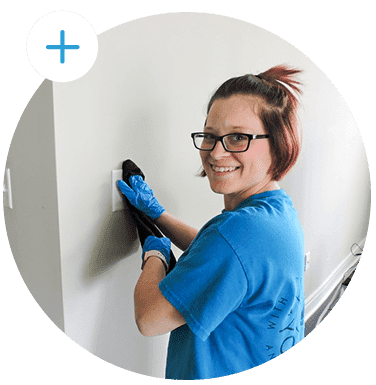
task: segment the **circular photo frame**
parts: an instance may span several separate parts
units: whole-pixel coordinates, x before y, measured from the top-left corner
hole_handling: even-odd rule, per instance
[[[148,17],[122,24],[98,36],[98,55],[91,69],[77,80],[63,83],[44,81],[28,104],[19,122],[9,150],[4,179],[4,213],[9,242],[19,270],[30,292],[49,318],[68,336],[88,351],[104,360],[129,371],[159,378],[199,379],[220,377],[248,370],[276,358],[309,334],[327,316],[347,287],[355,271],[364,247],[370,215],[370,179],[366,154],[358,128],[345,102],[327,76],[305,55],[283,39],[255,25],[227,17],[201,13],[178,13]],[[234,172],[236,186],[248,164],[239,156],[225,150],[234,148],[222,137],[231,133],[242,134],[273,135],[273,123],[266,127],[261,117],[260,105],[267,102],[265,95],[253,94],[250,110],[268,131],[250,132],[235,112],[246,107],[223,105],[214,117],[207,108],[215,92],[225,81],[248,75],[272,88],[268,70],[278,67],[298,69],[299,93],[286,76],[273,78],[283,100],[293,93],[298,101],[293,120],[299,128],[300,153],[292,168],[277,184],[291,201],[304,236],[298,243],[282,242],[291,223],[291,217],[282,216],[277,224],[263,221],[265,238],[259,236],[251,249],[247,240],[259,234],[261,213],[269,210],[274,216],[279,206],[270,205],[277,187],[261,190],[253,189],[238,205],[254,197],[265,199],[252,219],[233,223],[225,230],[215,227],[220,236],[212,238],[205,230],[237,208],[225,204],[251,186],[242,185],[235,190],[213,188],[212,178],[232,178],[229,173]],[[184,324],[166,321],[162,333],[152,331],[153,338],[144,337],[136,306],[147,309],[153,297],[151,286],[141,288],[140,279],[158,267],[158,257],[147,263],[141,261],[147,251],[139,239],[139,230],[122,191],[117,182],[123,178],[122,164],[130,158],[142,169],[150,200],[174,216],[167,224],[152,218],[172,241],[172,249],[178,260],[174,269],[167,275],[169,284],[156,286],[165,300],[184,318]],[[216,175],[199,177],[205,163],[192,142],[191,133],[209,132],[222,153],[207,160]],[[195,266],[188,258],[201,249],[210,263]],[[247,98],[246,92],[237,90],[230,96],[219,96],[218,101],[229,101],[235,95]],[[292,249],[291,264],[276,258],[283,248],[283,259]],[[254,346],[247,339],[251,333],[259,338]],[[171,227],[183,229],[184,234],[171,232]],[[265,288],[275,295],[263,297]],[[297,248],[301,249],[299,265],[296,258]],[[148,291],[152,297],[139,300]],[[243,326],[257,317],[262,320]],[[275,332],[278,337],[269,337],[268,332]],[[263,252],[274,257],[267,261]],[[220,317],[216,310],[225,307]],[[276,110],[285,106],[276,102]],[[252,141],[246,151],[252,151]],[[173,361],[179,351],[179,361]]]

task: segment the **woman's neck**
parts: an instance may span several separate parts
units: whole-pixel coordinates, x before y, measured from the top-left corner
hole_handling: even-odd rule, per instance
[[[244,191],[233,194],[224,195],[224,205],[226,211],[230,211],[236,208],[241,202],[250,197],[264,192],[269,191],[279,190],[280,188],[276,181],[269,181],[268,183],[262,186],[259,185],[250,187],[250,188]]]

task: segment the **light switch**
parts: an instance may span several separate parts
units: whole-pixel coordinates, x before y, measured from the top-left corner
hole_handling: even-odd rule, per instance
[[[6,169],[5,174],[3,189],[3,204],[5,208],[8,208],[13,209],[12,194],[11,183],[10,168]]]
[[[121,179],[122,179],[122,170],[112,170],[111,174],[112,192],[112,212],[123,210],[125,209],[124,198],[123,200],[122,194],[117,185],[117,181]]]
[[[305,255],[305,269],[304,269],[305,271],[308,270],[309,266],[310,266],[310,262],[311,254],[312,253],[308,252]]]

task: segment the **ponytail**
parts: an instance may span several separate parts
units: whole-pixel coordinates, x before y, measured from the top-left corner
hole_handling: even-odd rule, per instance
[[[302,71],[298,69],[290,68],[284,65],[280,65],[273,67],[257,76],[259,79],[264,81],[273,88],[279,88],[284,90],[284,96],[288,97],[289,101],[294,109],[298,106],[298,99],[295,95],[294,92],[299,96],[302,92],[299,86],[301,86],[301,82],[297,79],[296,80],[296,75],[302,72]],[[278,92],[275,92],[275,98],[278,94]]]

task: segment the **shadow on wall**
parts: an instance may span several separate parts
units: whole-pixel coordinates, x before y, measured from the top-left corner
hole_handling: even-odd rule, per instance
[[[138,238],[136,226],[132,218],[128,208],[124,210],[115,212],[109,211],[106,216],[101,226],[94,245],[84,278],[86,280],[91,280],[97,276],[103,274],[120,261],[137,251],[140,245]]]

